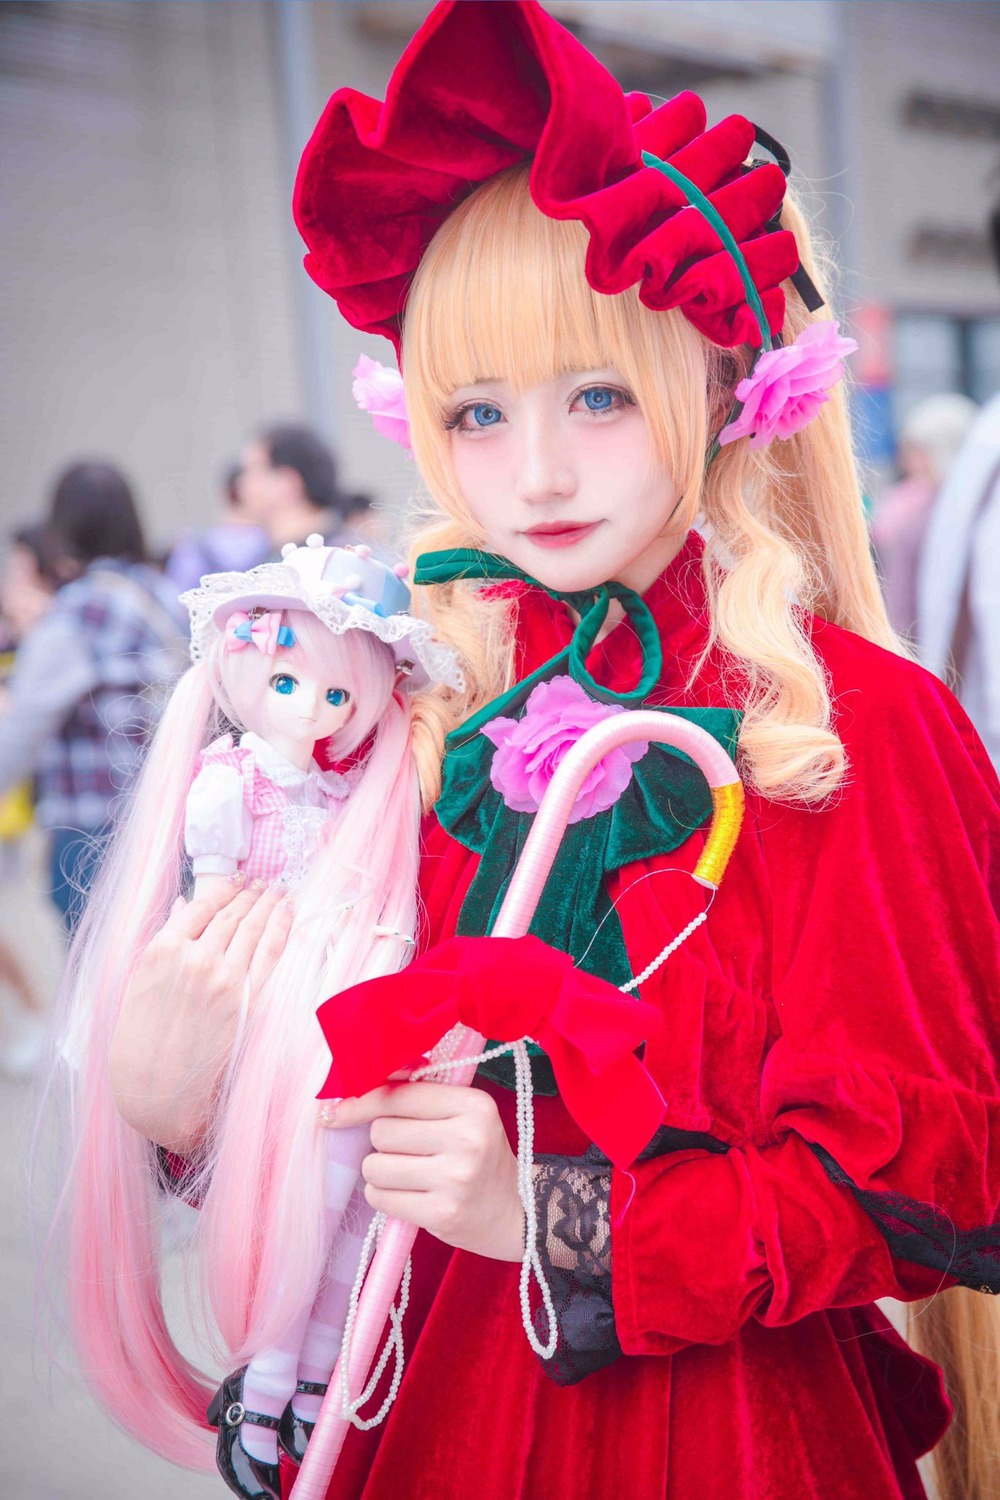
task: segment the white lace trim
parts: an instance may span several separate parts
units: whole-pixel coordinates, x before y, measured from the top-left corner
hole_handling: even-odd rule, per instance
[[[250,752],[265,778],[275,784],[284,788],[295,787],[307,795],[313,794],[316,799],[332,798],[339,801],[347,798],[353,790],[357,777],[351,772],[344,774],[331,770],[325,770],[312,760],[309,770],[303,770],[293,763],[275,747],[253,731],[247,731],[241,736],[240,747]]]
[[[348,605],[336,596],[309,590],[296,570],[279,563],[266,563],[245,573],[233,572],[208,575],[199,588],[187,591],[179,597],[191,614],[191,659],[196,662],[205,657],[219,628],[213,623],[216,610],[228,600],[245,599],[251,592],[276,601],[288,600],[288,607],[307,607],[336,635],[351,629],[367,630],[395,649],[405,642],[405,649],[394,650],[397,658],[412,654],[432,683],[440,682],[460,691],[466,683],[454,651],[434,640],[430,624],[407,613],[380,617],[362,605]],[[409,686],[423,685],[409,678]]]
[[[305,878],[310,863],[319,849],[324,830],[329,822],[331,814],[326,808],[290,804],[281,811],[283,840],[285,852],[285,864],[278,883],[289,887],[298,885]]]

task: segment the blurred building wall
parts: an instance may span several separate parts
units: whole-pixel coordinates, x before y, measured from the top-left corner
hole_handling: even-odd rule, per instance
[[[182,523],[207,512],[212,482],[243,431],[265,411],[297,412],[302,397],[290,273],[295,261],[275,122],[278,106],[271,7],[264,0],[122,3],[9,3],[0,9],[0,181],[5,252],[0,305],[0,340],[6,352],[0,385],[3,521],[35,511],[55,470],[72,456],[100,453],[122,461],[138,485],[152,529],[165,539]]]
[[[345,482],[399,508],[415,490],[413,470],[394,446],[377,437],[350,398],[350,372],[359,352],[391,359],[388,344],[356,335],[305,277],[289,209],[293,163],[328,94],[344,83],[380,96],[399,53],[429,6],[407,0],[7,0],[0,7],[0,220],[5,252],[0,297],[0,442],[4,458],[0,527],[35,513],[58,466],[85,451],[118,458],[134,477],[157,540],[208,519],[215,476],[256,423],[270,418],[317,414],[341,453]],[[809,187],[806,204],[833,236],[846,266],[840,301],[865,338],[862,374],[877,422],[891,423],[900,377],[921,383],[989,381],[1000,360],[1000,289],[986,259],[984,220],[987,202],[999,195],[1000,7],[988,0],[551,0],[550,9],[595,49],[624,85],[667,97],[686,85],[703,93],[712,119],[733,109],[748,114],[785,142]]]

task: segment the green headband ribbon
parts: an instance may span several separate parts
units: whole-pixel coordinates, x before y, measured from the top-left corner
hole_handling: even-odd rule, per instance
[[[580,617],[570,644],[462,725],[461,734],[463,741],[478,732],[483,724],[502,714],[509,704],[524,693],[525,688],[551,676],[563,664],[570,675],[592,697],[605,702],[635,707],[643,702],[659,681],[664,660],[657,625],[647,605],[637,592],[613,580],[588,590],[565,592],[549,588],[501,556],[472,549],[448,549],[419,555],[412,580],[416,585],[431,585],[467,579],[523,582],[570,606]],[[586,668],[586,660],[605,621],[612,598],[621,602],[639,641],[642,654],[642,671],[637,685],[628,691],[617,691],[599,684]]]
[[[762,341],[759,349],[755,351],[749,374],[753,372],[761,355],[774,347],[769,324],[760,296],[745,258],[728,226],[707,197],[695,184],[671,165],[646,150],[641,153],[643,165],[659,171],[680,188],[691,204],[706,220],[717,233],[724,248],[734,262],[742,281],[747,302],[759,326]],[[706,469],[715,460],[721,448],[717,436],[706,456]],[[735,420],[742,410],[743,403],[735,401],[722,427]]]

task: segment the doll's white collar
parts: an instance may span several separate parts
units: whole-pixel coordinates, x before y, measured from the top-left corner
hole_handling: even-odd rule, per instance
[[[241,736],[240,745],[251,752],[263,773],[274,783],[281,786],[297,786],[314,781],[325,791],[336,797],[343,797],[347,793],[346,778],[333,771],[325,771],[314,759],[307,770],[300,769],[278,750],[254,732],[248,731]]]

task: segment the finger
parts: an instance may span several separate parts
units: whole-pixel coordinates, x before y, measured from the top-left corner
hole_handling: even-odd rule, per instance
[[[446,1152],[454,1141],[454,1127],[451,1121],[428,1120],[382,1116],[371,1122],[371,1145],[376,1152],[420,1156],[430,1156]]]
[[[440,1182],[441,1170],[436,1158],[424,1156],[395,1155],[373,1152],[362,1162],[362,1175],[366,1182],[379,1189],[413,1192],[426,1192]]]
[[[258,987],[285,948],[294,918],[294,907],[284,887],[273,887],[263,895],[252,912],[244,921],[235,935],[226,957],[249,975],[252,987]]]
[[[336,1106],[332,1117],[325,1122],[336,1128],[368,1123],[379,1117],[395,1116],[414,1119],[437,1120],[448,1119],[465,1113],[470,1106],[467,1096],[481,1093],[464,1087],[422,1082],[385,1084],[357,1098],[342,1099]]]
[[[423,1192],[395,1191],[366,1185],[364,1192],[367,1202],[374,1211],[385,1213],[388,1217],[412,1224],[418,1228],[427,1228],[434,1217],[434,1199],[432,1194]]]
[[[213,882],[209,890],[187,901],[182,898],[172,908],[165,927],[178,936],[194,940],[200,937],[214,917],[230,903],[244,894],[242,884],[235,881],[231,883]]]
[[[221,953],[226,951],[235,933],[243,922],[267,894],[268,890],[264,883],[256,880],[235,899],[218,911],[205,928],[201,940]]]

